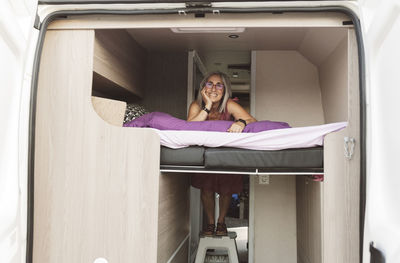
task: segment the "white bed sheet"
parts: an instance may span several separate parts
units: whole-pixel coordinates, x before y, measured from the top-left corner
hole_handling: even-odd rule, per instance
[[[220,147],[230,147],[257,150],[277,150],[295,148],[305,148],[323,145],[323,139],[326,134],[343,129],[347,126],[347,122],[339,122],[321,125],[291,128],[265,131],[257,133],[234,133],[220,132],[198,131],[188,131],[156,130],[160,137],[161,145],[175,149],[191,146]]]

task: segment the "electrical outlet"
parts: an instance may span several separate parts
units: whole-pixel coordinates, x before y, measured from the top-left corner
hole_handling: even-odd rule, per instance
[[[259,184],[265,184],[263,185],[268,184],[269,184],[270,179],[269,176],[270,175],[261,175],[257,176],[259,177]]]

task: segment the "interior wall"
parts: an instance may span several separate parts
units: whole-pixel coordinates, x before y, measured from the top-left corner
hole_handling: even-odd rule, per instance
[[[190,244],[189,251],[191,260],[194,260],[197,249],[199,242],[203,219],[202,213],[201,202],[201,196],[200,189],[191,186],[190,189],[190,225],[191,223],[190,230]]]
[[[342,40],[347,34],[347,27],[340,26],[336,28],[328,28],[324,27],[308,29],[301,42],[298,48],[299,52],[303,54],[309,60],[315,65],[318,66],[327,59],[327,57],[331,55],[332,51],[337,48],[337,47]]]
[[[255,194],[254,211],[254,263],[273,262],[297,263],[296,244],[296,208],[295,181],[293,176],[271,176],[269,185],[261,185],[256,182],[254,189]]]
[[[348,39],[346,34],[334,50],[319,67],[320,77],[320,82],[325,122],[328,123],[343,121],[348,121],[348,50],[347,43]]]
[[[143,105],[150,111],[159,111],[168,113],[177,118],[186,119],[187,115],[186,109],[187,91],[187,74],[188,70],[187,61],[187,52],[168,52],[164,53],[158,52],[151,52],[148,56],[146,68],[146,87],[144,91],[144,97],[142,101]]]
[[[287,121],[292,127],[301,126],[323,124],[324,120],[317,68],[297,51],[254,51],[252,58],[252,70],[255,70],[254,88],[253,101],[255,109],[255,117],[259,120],[272,120]],[[296,219],[296,184],[294,176],[275,176],[267,187],[256,184],[254,191],[254,231],[255,235],[254,250],[254,262],[297,262]]]
[[[256,71],[255,90],[256,94],[255,107],[256,107],[255,116],[258,120],[269,120],[286,121],[293,127],[305,126],[323,124],[324,120],[319,83],[318,72],[316,67],[297,51],[256,51]]]
[[[157,261],[160,263],[169,262],[170,258],[174,262],[185,262],[183,261],[179,261],[178,258],[187,260],[188,256],[188,239],[190,225],[189,218],[190,209],[189,204],[190,191],[189,193],[190,186],[189,182],[190,176],[180,173],[176,174],[168,173],[160,173],[159,196],[158,238]],[[180,249],[179,247],[186,238],[185,246],[184,244]],[[176,254],[173,258],[174,252]]]
[[[321,217],[322,213],[322,194],[323,186],[321,182],[312,181],[312,180],[305,176],[296,176],[296,202],[297,218],[296,216],[297,224],[297,255],[298,259],[297,263],[322,263],[322,221]]]
[[[92,95],[128,101],[143,96],[144,85],[145,81],[145,68],[142,66],[145,64],[147,52],[124,30],[95,30],[94,54],[93,63],[93,88]]]

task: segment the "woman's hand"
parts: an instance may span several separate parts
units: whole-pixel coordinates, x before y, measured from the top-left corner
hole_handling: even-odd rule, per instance
[[[201,92],[203,100],[205,104],[205,107],[210,110],[211,110],[212,104],[212,102],[209,96],[208,97],[206,93],[206,89],[204,86]]]
[[[233,133],[241,133],[245,127],[245,124],[241,122],[234,122],[231,126],[227,131]]]

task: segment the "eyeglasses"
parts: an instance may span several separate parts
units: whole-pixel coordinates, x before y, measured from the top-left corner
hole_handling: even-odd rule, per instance
[[[207,82],[206,81],[205,86],[207,89],[212,89],[214,85],[215,87],[216,90],[220,90],[224,89],[224,84],[220,83],[213,84],[215,83],[212,82]]]

